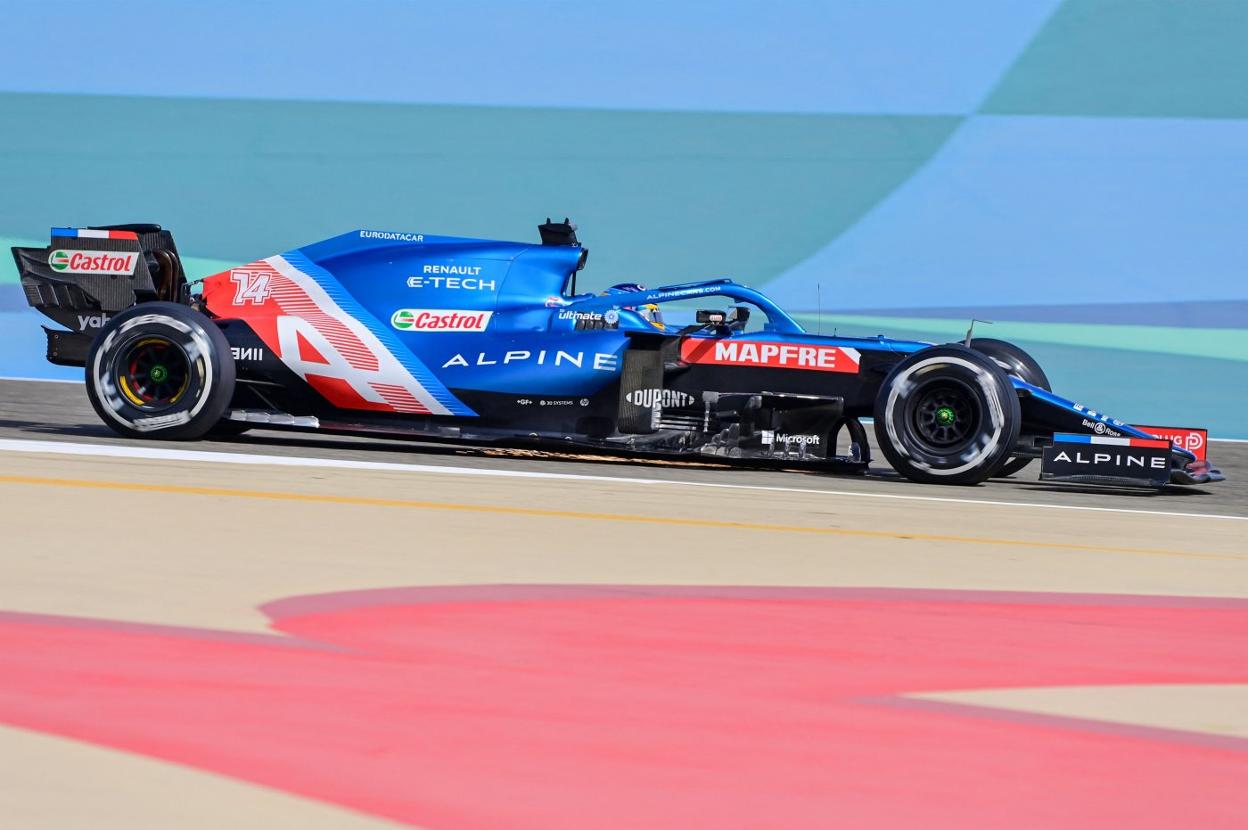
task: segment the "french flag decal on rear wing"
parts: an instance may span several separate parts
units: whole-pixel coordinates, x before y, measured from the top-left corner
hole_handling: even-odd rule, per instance
[[[138,240],[137,234],[133,231],[66,228],[51,228],[51,234],[52,238],[78,238]]]
[[[1167,440],[1127,437],[1108,437],[1095,435],[1058,433],[1054,435],[1053,444],[1043,449],[1040,479],[1047,480],[1108,484],[1123,486],[1160,488],[1171,481],[1171,442]]]

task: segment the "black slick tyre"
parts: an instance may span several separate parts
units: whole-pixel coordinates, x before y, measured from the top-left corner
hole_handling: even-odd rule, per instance
[[[993,360],[960,344],[928,347],[909,356],[892,370],[880,389],[875,406],[875,432],[881,450],[895,470],[911,481],[925,483],[973,485],[990,478],[1009,457],[1017,441],[1022,422],[1018,399],[1005,371]]]
[[[93,342],[87,358],[85,377],[89,400],[100,418],[114,431],[129,438],[184,440],[200,438],[221,421],[234,393],[235,367],[229,344],[221,330],[205,315],[184,305],[154,301],[133,307],[114,316]]]
[[[1051,391],[1050,381],[1040,365],[1029,353],[1007,341],[989,338],[975,338],[969,343],[972,349],[991,358],[1007,372],[1034,386]],[[1008,477],[1016,474],[1028,466],[1033,459],[1028,457],[1016,457],[1006,460],[1001,469],[994,473],[994,477]]]

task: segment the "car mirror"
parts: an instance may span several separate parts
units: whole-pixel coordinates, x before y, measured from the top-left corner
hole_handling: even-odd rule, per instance
[[[708,326],[718,326],[723,325],[726,319],[725,311],[713,309],[701,309],[696,312],[696,322],[701,325]]]

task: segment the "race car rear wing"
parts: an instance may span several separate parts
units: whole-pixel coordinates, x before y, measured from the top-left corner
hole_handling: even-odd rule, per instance
[[[81,228],[52,228],[50,244],[44,248],[11,248],[28,304],[65,328],[43,327],[48,339],[47,360],[58,365],[83,366],[93,338],[113,314],[142,302],[157,300],[190,303],[190,289],[171,234],[156,224],[130,224]]]

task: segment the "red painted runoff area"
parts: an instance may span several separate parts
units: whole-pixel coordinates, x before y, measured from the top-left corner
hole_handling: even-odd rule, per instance
[[[907,693],[970,689],[1085,685],[1248,683],[1248,601],[1179,598],[869,589],[638,588],[634,587],[397,589],[289,599],[266,606],[276,633],[259,635],[16,614],[0,614],[0,722],[184,764],[429,828],[954,827],[1052,828],[1057,826],[1242,828],[1248,820],[1248,740],[912,700]]]

